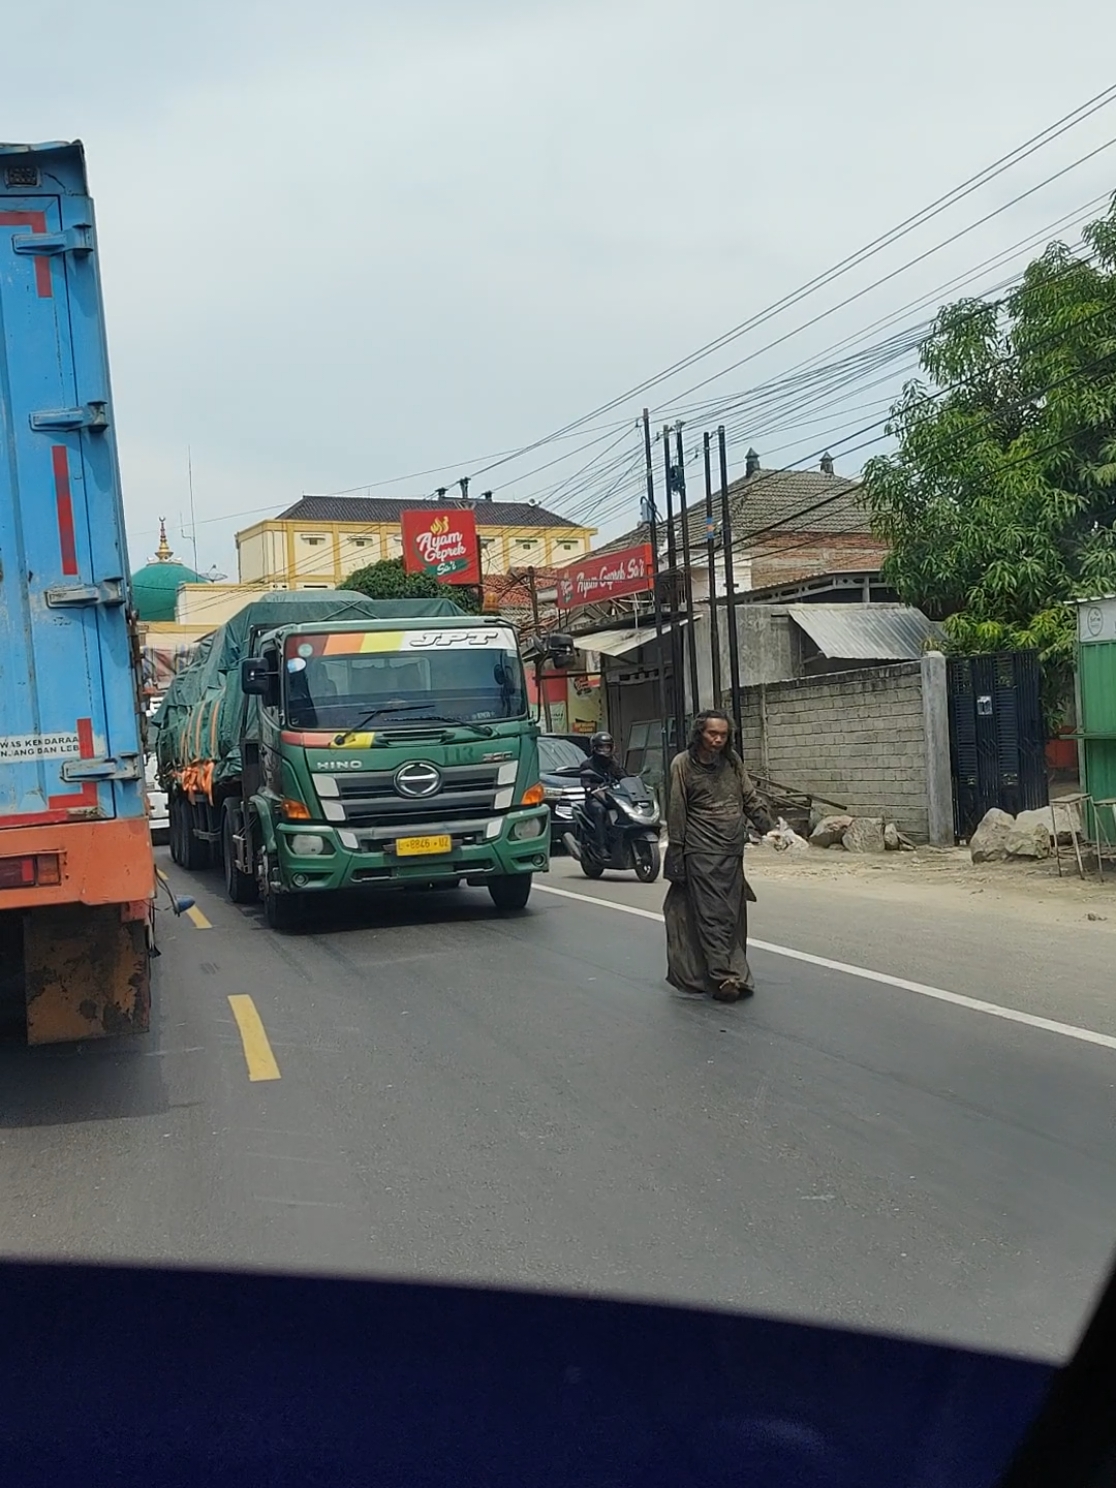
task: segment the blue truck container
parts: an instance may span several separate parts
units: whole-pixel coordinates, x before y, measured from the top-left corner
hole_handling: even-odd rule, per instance
[[[139,652],[130,589],[94,220],[80,142],[32,146],[0,144],[0,759],[0,1017],[8,1026],[19,1020],[30,1043],[59,1042],[147,1029],[149,1019],[151,930],[155,877],[145,795]]]

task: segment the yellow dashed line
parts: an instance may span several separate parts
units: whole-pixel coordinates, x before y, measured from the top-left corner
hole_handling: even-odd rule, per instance
[[[250,1081],[280,1080],[281,1075],[260,1017],[252,998],[245,994],[229,995],[228,1000],[240,1033]]]

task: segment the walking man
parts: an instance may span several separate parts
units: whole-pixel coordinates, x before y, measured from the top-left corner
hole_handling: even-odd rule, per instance
[[[682,992],[709,993],[718,1001],[731,1002],[754,994],[754,984],[747,958],[747,900],[756,898],[744,878],[743,863],[749,820],[763,833],[775,827],[733,745],[731,720],[720,710],[707,710],[695,718],[688,748],[671,761],[668,815],[668,848],[664,873],[670,884],[664,906],[668,963],[667,981]]]

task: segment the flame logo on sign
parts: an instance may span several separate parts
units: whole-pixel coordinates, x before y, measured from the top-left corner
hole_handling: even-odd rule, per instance
[[[433,519],[429,530],[432,534],[439,535],[447,533],[450,529],[450,520],[447,515]]]

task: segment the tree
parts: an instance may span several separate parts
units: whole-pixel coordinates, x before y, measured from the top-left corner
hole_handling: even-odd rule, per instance
[[[402,559],[385,559],[355,571],[344,580],[344,588],[358,591],[373,599],[426,598],[450,598],[465,611],[473,613],[480,611],[479,597],[474,587],[442,584],[432,576],[424,573],[406,573]]]
[[[875,530],[891,547],[883,572],[904,599],[944,622],[950,650],[964,653],[1034,648],[1041,656],[1048,723],[1059,722],[1069,696],[1075,619],[1065,602],[1116,587],[1116,197],[1107,215],[1083,229],[1084,252],[1054,241],[1026,270],[1019,285],[1001,301],[964,300],[942,310],[920,351],[920,366],[930,380],[910,382],[892,409],[888,431],[898,439],[898,453],[871,460],[864,470],[865,491]]]

